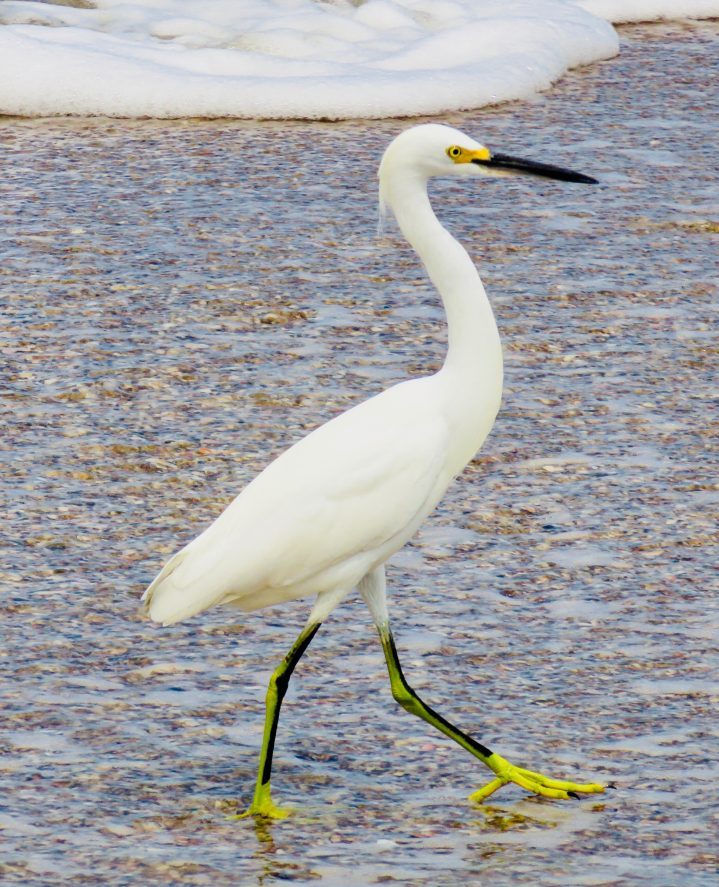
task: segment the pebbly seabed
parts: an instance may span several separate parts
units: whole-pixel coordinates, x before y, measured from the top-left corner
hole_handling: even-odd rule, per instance
[[[617,787],[602,797],[564,804],[542,802],[506,787],[490,807],[472,808],[465,797],[487,778],[479,763],[393,704],[370,617],[352,597],[324,625],[290,685],[275,756],[275,793],[298,814],[266,829],[227,818],[251,800],[267,678],[302,626],[310,601],[242,617],[221,609],[167,630],[148,623],[138,610],[139,595],[167,555],[194,536],[275,453],[326,418],[401,378],[434,371],[444,356],[443,313],[414,256],[391,227],[378,239],[375,169],[384,146],[403,124],[1,120],[3,174],[0,184],[3,415],[1,496],[10,508],[2,570],[3,690],[0,719],[0,873],[5,884],[348,884],[655,885],[715,883],[719,772],[717,756],[717,253],[719,202],[714,175],[717,94],[707,87],[719,26],[712,22],[623,28],[621,57],[571,75],[541,99],[444,118],[499,150],[571,166],[602,179],[598,188],[534,182],[436,183],[434,205],[480,266],[506,348],[505,406],[489,440],[415,540],[389,563],[390,609],[407,676],[430,704],[506,756],[553,775],[614,781]]]

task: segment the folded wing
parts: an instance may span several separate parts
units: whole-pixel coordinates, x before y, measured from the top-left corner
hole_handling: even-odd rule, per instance
[[[164,622],[178,621],[217,603],[233,603],[248,611],[277,601],[355,585],[369,568],[401,546],[416,523],[434,505],[449,479],[444,477],[448,429],[433,405],[431,378],[401,383],[325,424],[282,454],[245,488],[210,527],[168,562],[144,595],[153,619]]]

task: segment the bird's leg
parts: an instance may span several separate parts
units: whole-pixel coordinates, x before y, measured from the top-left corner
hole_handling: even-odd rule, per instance
[[[538,773],[515,766],[453,725],[423,702],[408,683],[403,674],[392,634],[388,623],[377,625],[386,660],[393,696],[405,710],[423,719],[475,756],[494,772],[496,778],[470,796],[470,800],[479,803],[487,798],[503,785],[512,782],[531,792],[550,798],[564,799],[577,797],[577,793],[598,793],[604,791],[604,786],[594,783],[579,784],[570,781],[550,779]]]
[[[245,816],[252,815],[277,819],[286,817],[290,812],[276,806],[271,799],[270,782],[273,754],[281,705],[294,669],[320,627],[319,621],[307,625],[270,678],[266,699],[266,717],[256,785],[252,803]]]

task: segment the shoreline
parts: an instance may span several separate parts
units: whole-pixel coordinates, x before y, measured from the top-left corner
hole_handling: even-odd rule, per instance
[[[715,534],[719,503],[714,467],[717,280],[715,146],[719,96],[706,88],[705,65],[719,45],[719,25],[702,23],[644,37],[647,26],[628,26],[620,57],[570,74],[536,100],[446,116],[447,121],[499,150],[564,164],[602,179],[592,193],[554,184],[437,184],[432,193],[438,214],[468,248],[485,281],[504,343],[506,378],[503,408],[485,448],[457,481],[418,537],[389,562],[389,605],[410,680],[481,739],[528,764],[618,783],[599,803],[543,804],[510,791],[492,808],[473,808],[464,800],[485,774],[392,706],[369,616],[353,597],[341,606],[294,679],[276,752],[277,799],[305,812],[265,834],[227,818],[252,794],[266,677],[306,617],[311,600],[249,616],[222,611],[161,631],[139,615],[139,594],[167,554],[196,534],[276,452],[326,418],[401,378],[432,372],[444,358],[443,312],[414,255],[391,227],[377,237],[376,164],[399,121],[320,123],[0,119],[6,162],[0,189],[0,222],[6,235],[0,289],[6,323],[0,331],[0,359],[4,378],[1,494],[10,506],[2,573],[7,691],[1,703],[4,884],[83,883],[220,885],[276,879],[341,887],[350,872],[359,883],[501,884],[552,887],[663,881],[709,887],[718,863],[710,824],[719,804],[704,740],[715,728]]]
[[[530,96],[518,99],[508,99],[495,103],[490,103],[464,109],[449,109],[441,113],[431,114],[418,113],[409,115],[380,116],[336,118],[278,117],[267,118],[247,116],[215,115],[209,117],[165,116],[161,117],[145,116],[141,117],[116,115],[83,115],[63,114],[43,116],[33,116],[0,114],[0,124],[7,121],[35,120],[39,121],[62,120],[93,121],[120,121],[142,123],[147,122],[188,123],[233,122],[286,125],[299,124],[338,125],[365,122],[369,125],[393,120],[410,122],[471,113],[487,109],[502,108],[509,105],[535,102],[548,95],[567,78],[598,65],[610,64],[618,59],[622,52],[622,39],[631,39],[638,33],[641,39],[667,39],[679,32],[697,34],[705,25],[707,33],[711,34],[719,22],[719,18],[708,19],[659,20],[635,23],[618,23],[613,25],[620,38],[619,51],[617,55],[568,69],[554,80],[550,85]]]

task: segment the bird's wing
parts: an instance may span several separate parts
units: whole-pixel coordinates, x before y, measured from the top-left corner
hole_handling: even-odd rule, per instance
[[[430,389],[421,387],[420,380],[396,386],[330,421],[286,451],[247,486],[208,529],[171,560],[148,591],[150,596],[177,597],[175,603],[186,616],[220,601],[244,598],[262,590],[295,586],[361,554],[377,550],[408,527],[431,499],[434,505],[436,488],[443,471],[448,437],[447,425],[431,406]]]
[[[363,422],[361,433],[348,445],[329,436],[318,472],[307,471],[293,497],[293,507],[287,509],[280,522],[283,556],[276,559],[267,577],[268,583],[276,587],[296,584],[332,566],[360,554],[378,549],[410,525],[432,494],[443,466],[446,447],[445,424],[415,416],[409,419],[398,417],[379,426],[370,427]],[[299,453],[298,469],[304,460]]]

